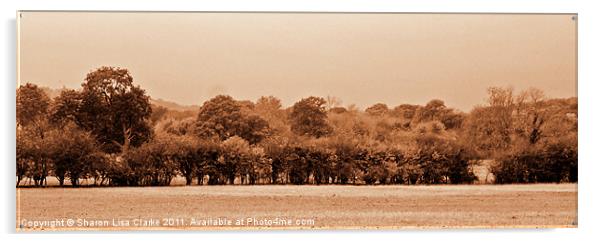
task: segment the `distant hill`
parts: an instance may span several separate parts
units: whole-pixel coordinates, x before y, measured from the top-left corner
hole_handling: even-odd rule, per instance
[[[155,99],[151,98],[150,102],[152,105],[161,106],[171,110],[180,111],[191,111],[195,112],[199,110],[200,106],[192,105],[182,105],[171,101],[167,101],[162,99]]]

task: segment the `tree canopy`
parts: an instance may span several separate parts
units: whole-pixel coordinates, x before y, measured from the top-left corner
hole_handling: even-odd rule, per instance
[[[332,129],[327,122],[327,111],[325,106],[326,102],[323,98],[311,96],[303,99],[293,105],[289,118],[291,123],[291,130],[296,134],[304,136],[320,137],[325,136],[331,133]]]
[[[548,99],[541,90],[532,88],[516,93],[512,88],[492,87],[487,90],[487,102],[466,113],[447,106],[443,100],[434,99],[424,104],[401,104],[390,109],[385,103],[377,103],[362,111],[353,105],[342,107],[340,98],[310,96],[300,100],[290,107],[284,107],[278,98],[264,95],[255,101],[235,99],[227,95],[218,95],[204,102],[196,112],[192,110],[178,111],[154,101],[152,106],[144,89],[134,84],[134,79],[126,68],[102,67],[86,75],[80,90],[63,89],[52,101],[43,89],[28,83],[17,88],[17,187],[25,178],[27,185],[32,179],[35,186],[45,186],[50,175],[56,177],[61,185],[70,182],[72,186],[80,186],[82,180],[92,179],[94,185],[135,186],[169,186],[176,176],[183,176],[186,185],[192,185],[194,178],[197,185],[236,184],[445,184],[473,183],[477,178],[472,170],[484,159],[494,160],[487,167],[498,183],[553,182],[577,182],[577,98]]]
[[[257,115],[251,114],[248,112],[243,112],[243,103],[236,101],[232,97],[224,95],[219,95],[207,101],[201,106],[196,123],[196,132],[199,137],[204,138],[216,138],[221,141],[228,139],[234,136],[238,136],[251,143],[258,143],[269,134],[269,125],[267,121]],[[253,109],[253,105],[246,105],[246,109]]]

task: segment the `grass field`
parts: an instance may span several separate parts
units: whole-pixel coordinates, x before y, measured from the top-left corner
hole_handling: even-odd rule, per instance
[[[67,229],[205,229],[324,228],[384,228],[451,227],[577,227],[577,184],[536,184],[532,185],[457,185],[427,186],[252,186],[204,186],[73,188],[17,188],[17,228],[30,229]],[[74,226],[66,225],[70,218]]]

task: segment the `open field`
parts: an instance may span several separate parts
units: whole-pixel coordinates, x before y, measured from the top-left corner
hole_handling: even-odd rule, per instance
[[[536,184],[532,185],[472,185],[410,186],[216,186],[126,187],[75,188],[17,188],[17,228],[21,224],[25,230],[37,223],[47,229],[52,220],[57,229],[217,229],[216,227],[232,229],[269,228],[345,228],[454,227],[577,227],[577,184]],[[220,218],[223,223],[230,221],[232,225],[216,225]],[[261,225],[261,221],[267,222],[272,221],[274,226]],[[69,219],[73,220],[75,227],[67,225]],[[243,225],[236,225],[237,219],[242,219]],[[279,217],[284,220],[271,220]]]

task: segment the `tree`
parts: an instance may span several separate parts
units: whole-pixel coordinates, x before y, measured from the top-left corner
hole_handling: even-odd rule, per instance
[[[282,108],[281,100],[273,96],[261,96],[256,102],[254,108],[258,111],[266,115],[267,116],[275,113]]]
[[[146,186],[166,186],[170,184],[172,179],[177,175],[178,166],[174,160],[170,155],[170,144],[173,141],[164,137],[159,137],[143,144],[138,147],[133,147],[123,154],[121,160],[117,165],[114,173],[112,179],[113,184],[118,185],[122,185],[137,186],[141,185]]]
[[[543,91],[535,88],[530,88],[521,92],[516,98],[515,108],[516,110],[514,113],[516,117],[513,124],[518,135],[528,140],[530,144],[534,144],[540,140],[543,134],[543,130],[542,128],[549,115],[546,111],[544,106],[542,103],[545,97]]]
[[[489,106],[478,106],[473,109],[468,116],[463,124],[464,128],[465,139],[470,143],[484,156],[492,156],[510,147],[512,140],[513,118],[513,114],[515,106],[513,92],[513,88],[505,88],[493,87],[488,89],[489,96],[488,100]]]
[[[497,136],[499,141],[501,141],[498,145],[499,148],[507,148],[511,141],[512,116],[514,105],[513,89],[509,87],[508,88],[492,87],[488,89],[489,97],[488,101],[489,105],[490,119],[486,121],[491,123],[493,128],[493,135]]]
[[[251,115],[246,117],[244,121],[241,125],[238,135],[249,142],[251,144],[256,144],[263,140],[266,137],[270,135],[270,130],[268,122],[262,118],[256,115]]]
[[[450,139],[444,136],[431,133],[416,136],[416,146],[407,156],[409,159],[405,161],[411,164],[419,164],[422,183],[432,184],[449,183],[455,184],[462,183],[472,183],[476,178],[471,169],[470,159],[471,154],[460,144],[454,139]]]
[[[497,152],[496,160],[491,167],[492,172],[495,176],[495,183],[521,183],[544,182],[577,182],[577,120],[575,116],[577,109],[571,99],[558,99],[546,100],[543,92],[537,89],[531,88],[514,97],[514,107],[512,113],[511,143],[507,149]]]
[[[327,118],[327,114],[325,106],[326,101],[323,98],[310,96],[312,97],[305,98],[294,104],[292,111],[289,116],[291,124],[291,130],[296,134],[303,136],[322,137],[331,133],[332,129],[328,124],[326,120]]]
[[[220,140],[225,140],[235,135],[239,130],[243,116],[240,105],[232,97],[224,95],[219,95],[205,102],[201,107],[197,118],[196,131],[200,138],[207,138],[216,137]]]
[[[446,129],[460,129],[462,126],[465,119],[465,114],[460,111],[450,108],[446,107],[444,101],[437,99],[429,101],[424,107],[418,107],[413,113],[411,106],[405,106],[401,105],[397,107],[395,112],[406,112],[407,118],[411,114],[413,114],[411,124],[415,126],[421,123],[426,123],[435,121],[443,123]]]
[[[286,150],[288,145],[287,140],[282,137],[272,137],[267,139],[262,142],[262,146],[271,166],[271,173],[270,180],[272,184],[276,184],[282,181],[281,176],[282,173],[287,170],[286,158]]]
[[[102,67],[94,71],[88,73],[82,85],[83,89],[81,94],[82,102],[78,112],[78,123],[83,129],[91,131],[101,145],[104,151],[109,153],[124,152],[131,146],[137,147],[150,139],[152,134],[149,119],[151,115],[152,111],[149,99],[144,90],[133,84],[133,78],[128,70],[116,67]]]
[[[282,109],[282,105],[280,99],[272,96],[262,96],[256,101],[253,112],[263,119],[267,121],[272,134],[277,133],[281,134],[286,132],[290,130],[288,123],[286,111]]]
[[[168,134],[161,139],[170,141],[167,148],[168,158],[174,161],[178,167],[179,172],[186,179],[186,185],[191,185],[194,177],[197,176],[197,184],[201,185],[204,174],[208,174],[207,169],[209,165],[216,162],[219,154],[219,146],[211,141],[206,141],[200,140],[196,137],[188,135],[177,136],[177,135]]]
[[[366,109],[365,112],[373,116],[383,116],[388,114],[389,110],[388,106],[387,105],[382,103],[378,103],[371,106]]]
[[[466,115],[467,114],[449,109],[442,113],[439,119],[441,123],[445,126],[445,129],[461,129],[464,122],[466,118]]]
[[[306,159],[308,150],[301,147],[297,146],[295,147],[288,147],[285,152],[286,152],[285,160],[288,167],[287,175],[288,175],[289,182],[296,185],[300,185],[305,183],[309,177],[309,173],[307,167],[307,159]]]
[[[253,144],[257,143],[267,136],[269,131],[269,127],[268,122],[256,115],[249,115],[242,111],[242,102],[236,101],[232,97],[223,95],[218,95],[203,104],[198,115],[196,125],[196,132],[198,136],[205,139],[214,137],[221,141],[227,140],[229,137],[238,136]],[[253,109],[249,104],[245,109]]]
[[[577,142],[576,135],[571,135],[548,142],[531,145],[517,146],[508,151],[504,154],[497,157],[496,162],[492,165],[491,170],[495,177],[495,182],[500,184],[509,183],[562,182],[577,182]]]
[[[171,135],[167,137],[170,141],[168,149],[168,153],[169,159],[172,159],[177,165],[180,172],[185,179],[187,186],[192,184],[193,177],[200,168],[199,155],[199,150],[200,142],[195,138],[188,136],[179,136]]]
[[[400,117],[407,120],[412,120],[417,110],[420,106],[418,105],[405,104],[401,104],[392,110],[392,114],[397,117]]]
[[[342,104],[342,100],[340,98],[333,96],[327,96],[326,99],[326,108],[328,111],[334,108],[338,107]]]
[[[490,87],[486,104],[474,108],[469,114],[447,107],[442,100],[433,99],[424,106],[402,104],[391,110],[383,103],[372,105],[363,112],[352,105],[344,109],[336,98],[325,99],[317,97],[304,98],[285,110],[280,100],[272,96],[262,97],[255,102],[219,95],[203,103],[198,112],[179,113],[162,107],[155,108],[149,104],[149,98],[141,88],[133,85],[133,79],[126,69],[103,67],[87,75],[82,91],[64,90],[51,101],[42,89],[32,84],[21,85],[17,91],[17,136],[16,165],[17,187],[27,178],[32,178],[36,186],[44,186],[47,176],[56,176],[61,186],[67,178],[73,186],[78,186],[81,179],[93,178],[101,184],[134,186],[143,185],[169,185],[174,176],[182,175],[190,186],[196,177],[197,184],[224,184],[234,184],[237,179],[243,184],[271,183],[296,184],[409,184],[470,183],[476,180],[471,168],[476,159],[485,158],[495,159],[490,168],[496,183],[577,182],[577,98],[546,99],[542,91],[531,88],[515,96],[512,88]]]
[[[50,121],[56,125],[61,126],[65,125],[68,122],[78,122],[78,117],[82,101],[81,93],[77,91],[69,89],[64,89],[66,90],[62,90],[59,96],[55,97],[52,104],[50,112]]]
[[[244,184],[248,179],[248,184],[254,185],[262,178],[268,176],[270,172],[269,165],[265,157],[265,153],[264,148],[255,146],[251,146],[249,150],[247,159],[244,160],[241,165],[241,184]]]
[[[22,176],[28,173],[33,179],[36,186],[44,186],[51,166],[45,147],[47,146],[45,138],[46,133],[49,128],[48,123],[48,110],[50,103],[50,99],[37,85],[28,83],[25,85],[21,85],[17,90],[16,99],[17,139],[22,138],[20,144],[25,145],[22,149],[17,149],[19,160],[17,160],[17,167],[19,165],[18,176]]]
[[[209,184],[219,184],[218,178],[220,177],[219,170],[218,160],[220,155],[221,149],[220,144],[214,142],[210,140],[201,142],[200,141],[197,151],[197,167],[196,171],[197,185],[202,185],[205,174],[210,176]]]
[[[221,147],[221,156],[218,161],[221,166],[221,170],[222,172],[229,182],[229,184],[233,184],[243,162],[249,158],[250,147],[247,141],[237,136],[233,136],[222,142]]]
[[[28,83],[25,85],[21,85],[17,90],[16,99],[16,110],[17,124],[20,126],[41,126],[41,122],[46,118],[49,105],[50,105],[50,98],[35,84]]]
[[[282,122],[282,123],[286,122],[286,116],[285,112],[282,108],[281,100],[273,96],[261,96],[256,102],[254,106],[253,112],[270,122],[270,125],[277,122]]]
[[[39,145],[36,144],[36,141],[40,141],[36,137],[29,132],[16,132],[16,166],[17,186],[19,186],[21,181],[26,177],[31,177],[33,169],[33,161],[36,160],[42,159],[41,154],[39,154]]]
[[[412,122],[414,123],[427,122],[432,121],[439,120],[440,116],[447,108],[442,100],[436,99],[434,99],[430,101],[423,107],[421,107],[417,109]]]
[[[306,170],[312,174],[314,183],[318,185],[323,184],[329,183],[329,179],[333,173],[332,168],[331,162],[335,156],[331,150],[327,148],[327,140],[313,140],[309,142],[311,143],[305,145],[307,150],[306,159]]]
[[[350,181],[355,181],[355,171],[357,167],[356,161],[357,159],[357,155],[359,152],[359,143],[355,140],[345,136],[338,136],[332,138],[327,146],[332,150],[335,157],[333,167],[334,174],[333,175],[333,182],[341,184],[346,184]]]
[[[89,133],[79,130],[79,128],[73,124],[69,124],[62,128],[53,130],[48,137],[50,145],[49,150],[50,156],[53,162],[53,171],[59,182],[60,186],[63,186],[64,180],[68,176],[73,187],[79,186],[79,179],[84,178],[92,172],[93,165],[96,161],[97,145],[95,140]]]

